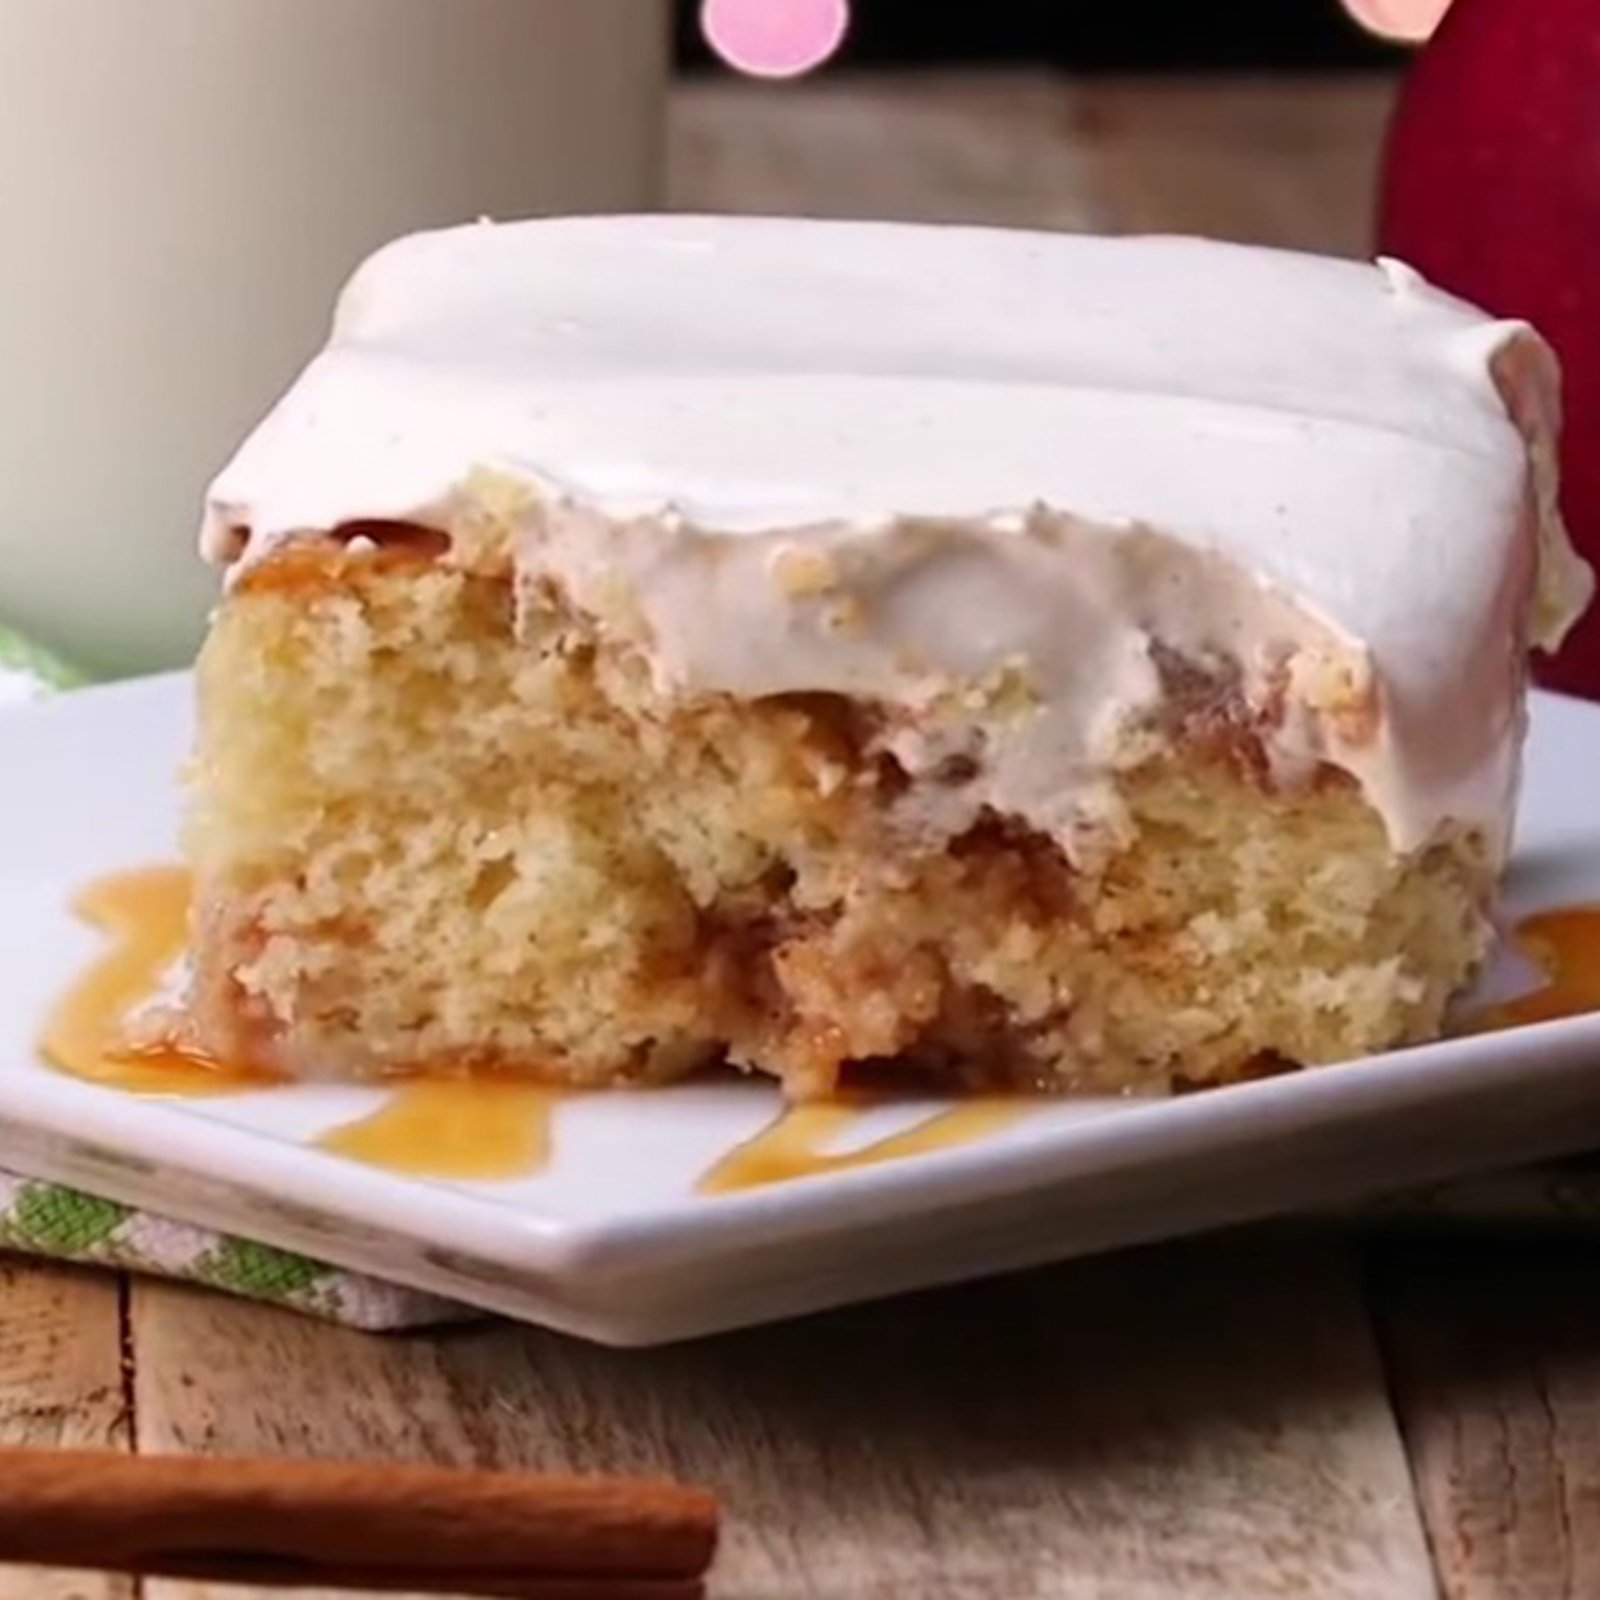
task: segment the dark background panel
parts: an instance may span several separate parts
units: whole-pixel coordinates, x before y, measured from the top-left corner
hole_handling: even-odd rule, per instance
[[[887,67],[1029,62],[1081,71],[1235,69],[1355,69],[1395,62],[1400,52],[1368,36],[1348,18],[1338,0],[959,0],[855,0],[851,35],[833,66]],[[715,64],[699,33],[697,0],[677,0],[679,61],[691,69]]]

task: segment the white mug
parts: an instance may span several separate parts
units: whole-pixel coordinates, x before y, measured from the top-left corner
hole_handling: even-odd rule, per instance
[[[487,216],[637,209],[656,200],[669,31],[664,0],[0,0],[6,86],[0,116],[0,618],[102,673],[177,664],[193,650],[216,585],[194,554],[199,501],[206,481],[322,339],[338,288],[362,256],[395,234]]]

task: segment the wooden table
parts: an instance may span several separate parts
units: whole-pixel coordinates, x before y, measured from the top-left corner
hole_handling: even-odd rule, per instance
[[[1281,1228],[1107,1258],[663,1351],[616,1354],[505,1324],[418,1338],[365,1337],[201,1292],[16,1263],[0,1266],[0,1441],[164,1451],[389,1456],[465,1463],[663,1470],[706,1480],[725,1494],[731,1520],[716,1593],[724,1600],[1250,1600],[1257,1596],[1554,1600],[1600,1593],[1600,1242],[1474,1238],[1414,1243]],[[674,108],[671,191],[679,205],[1196,230],[1346,251],[1362,250],[1387,83],[1080,85],[1016,76],[884,84],[835,82],[789,90],[714,83],[683,92]],[[0,1571],[0,1600],[110,1600],[137,1592],[126,1580]],[[148,1581],[146,1600],[206,1600],[224,1590]]]

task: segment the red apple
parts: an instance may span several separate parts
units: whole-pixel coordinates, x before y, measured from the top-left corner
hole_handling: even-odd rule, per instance
[[[1434,282],[1494,313],[1528,319],[1554,344],[1565,369],[1564,507],[1575,541],[1590,561],[1600,563],[1600,0],[1455,0],[1432,39],[1415,59],[1389,137],[1380,222],[1381,248],[1416,267]],[[1541,666],[1539,676],[1550,686],[1600,699],[1600,611],[1591,611],[1556,659]]]

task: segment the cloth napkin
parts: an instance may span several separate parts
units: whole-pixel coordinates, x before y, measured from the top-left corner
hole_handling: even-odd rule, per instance
[[[165,1218],[58,1185],[0,1172],[0,1249],[187,1280],[370,1331],[388,1331],[460,1321],[471,1314],[459,1306],[253,1242]],[[1339,1215],[1372,1225],[1493,1226],[1600,1230],[1600,1155],[1432,1186],[1381,1198]],[[83,683],[81,674],[0,625],[0,709]]]
[[[0,1169],[0,1249],[186,1280],[370,1331],[393,1331],[463,1320],[472,1314],[451,1303],[246,1240],[175,1221],[55,1184],[23,1178]],[[0,709],[83,683],[81,674],[0,624]]]

